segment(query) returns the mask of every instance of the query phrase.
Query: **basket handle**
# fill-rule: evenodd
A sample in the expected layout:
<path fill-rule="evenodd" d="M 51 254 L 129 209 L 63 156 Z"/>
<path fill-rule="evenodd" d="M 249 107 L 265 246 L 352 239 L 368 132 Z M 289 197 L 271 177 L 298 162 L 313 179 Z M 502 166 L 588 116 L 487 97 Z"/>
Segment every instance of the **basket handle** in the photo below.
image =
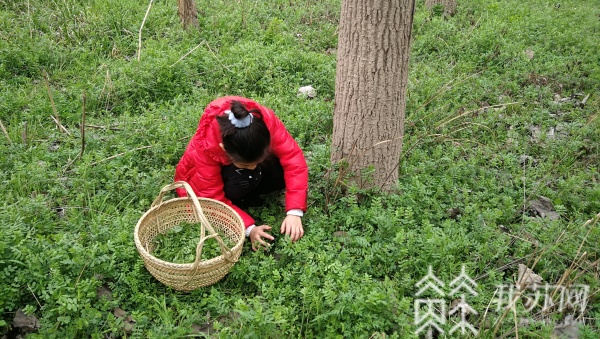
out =
<path fill-rule="evenodd" d="M 193 269 L 196 269 L 201 260 L 202 248 L 205 241 L 211 238 L 216 238 L 221 250 L 222 254 L 227 261 L 232 262 L 232 254 L 229 248 L 224 243 L 219 235 L 212 227 L 203 212 L 197 197 L 190 185 L 186 182 L 182 181 L 176 181 L 162 188 L 158 196 L 151 205 L 152 208 L 157 206 L 163 202 L 164 193 L 180 188 L 184 188 L 188 196 L 191 198 L 197 218 L 200 223 L 200 240 L 196 249 L 196 257 L 193 265 Z M 206 237 L 206 229 L 211 234 Z"/>

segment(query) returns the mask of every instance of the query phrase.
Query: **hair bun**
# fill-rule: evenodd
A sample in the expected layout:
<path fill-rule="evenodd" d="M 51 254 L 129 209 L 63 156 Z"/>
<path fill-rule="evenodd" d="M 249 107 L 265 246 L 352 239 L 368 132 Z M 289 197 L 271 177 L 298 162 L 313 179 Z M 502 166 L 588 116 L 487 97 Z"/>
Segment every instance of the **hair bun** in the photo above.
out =
<path fill-rule="evenodd" d="M 232 101 L 231 103 L 231 107 L 230 109 L 233 113 L 236 119 L 241 120 L 248 116 L 250 113 L 243 105 L 241 102 L 237 101 Z"/>

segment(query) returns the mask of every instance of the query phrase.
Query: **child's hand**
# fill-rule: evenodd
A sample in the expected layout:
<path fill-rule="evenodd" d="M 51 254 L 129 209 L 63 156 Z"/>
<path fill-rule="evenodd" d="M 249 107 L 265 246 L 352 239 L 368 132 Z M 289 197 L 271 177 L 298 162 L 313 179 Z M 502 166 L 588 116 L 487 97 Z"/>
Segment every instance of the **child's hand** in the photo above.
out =
<path fill-rule="evenodd" d="M 293 243 L 303 237 L 304 233 L 302 225 L 302 221 L 301 217 L 293 215 L 287 215 L 287 216 L 282 223 L 281 228 L 281 233 L 284 234 L 289 235 Z"/>
<path fill-rule="evenodd" d="M 271 227 L 267 225 L 262 225 L 260 226 L 255 226 L 251 231 L 249 237 L 251 241 L 253 251 L 257 251 L 262 245 L 267 249 L 270 245 L 263 240 L 263 238 L 273 241 L 274 237 L 265 232 L 271 230 Z"/>

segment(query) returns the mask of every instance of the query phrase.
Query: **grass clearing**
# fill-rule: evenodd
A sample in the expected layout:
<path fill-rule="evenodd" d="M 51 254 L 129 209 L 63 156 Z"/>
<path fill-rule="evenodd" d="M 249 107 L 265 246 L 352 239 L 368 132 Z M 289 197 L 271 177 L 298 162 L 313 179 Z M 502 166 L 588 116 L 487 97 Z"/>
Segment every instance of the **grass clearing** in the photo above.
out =
<path fill-rule="evenodd" d="M 339 1 L 198 1 L 199 31 L 182 31 L 174 1 L 155 1 L 144 25 L 141 61 L 137 62 L 138 32 L 148 4 L 134 1 L 31 0 L 0 2 L 0 120 L 7 131 L 0 136 L 0 179 L 2 183 L 0 255 L 0 333 L 11 337 L 28 330 L 12 323 L 17 316 L 40 321 L 31 337 L 245 337 L 415 337 L 416 285 L 431 267 L 436 276 L 448 284 L 464 269 L 477 283 L 478 296 L 468 296 L 469 305 L 479 312 L 468 317 L 482 337 L 515 336 L 515 320 L 528 319 L 517 325 L 520 337 L 548 337 L 569 312 L 530 310 L 519 300 L 514 315 L 497 308 L 498 286 L 516 284 L 519 263 L 529 266 L 551 286 L 589 285 L 589 297 L 579 330 L 580 338 L 597 338 L 600 326 L 598 269 L 600 234 L 596 215 L 600 210 L 600 56 L 597 52 L 600 8 L 589 1 L 460 1 L 455 16 L 448 18 L 426 10 L 423 1 L 417 1 L 409 79 L 406 132 L 397 193 L 389 195 L 341 188 L 344 176 L 328 162 L 332 124 Z M 295 245 L 278 235 L 270 252 L 253 253 L 247 243 L 239 261 L 221 283 L 189 293 L 178 293 L 160 284 L 146 271 L 133 243 L 133 228 L 163 186 L 171 182 L 176 165 L 207 102 L 225 94 L 248 96 L 275 110 L 302 147 L 310 167 L 309 211 L 304 218 L 306 236 Z M 250 210 L 257 219 L 272 225 L 277 236 L 284 213 L 275 196 L 265 207 Z M 547 196 L 559 219 L 540 218 L 530 204 Z M 85 150 L 80 159 L 82 96 L 86 92 Z M 308 85 L 318 89 L 314 100 L 296 97 L 297 88 Z M 50 94 L 61 122 L 71 135 L 61 132 L 50 116 L 54 114 Z"/>

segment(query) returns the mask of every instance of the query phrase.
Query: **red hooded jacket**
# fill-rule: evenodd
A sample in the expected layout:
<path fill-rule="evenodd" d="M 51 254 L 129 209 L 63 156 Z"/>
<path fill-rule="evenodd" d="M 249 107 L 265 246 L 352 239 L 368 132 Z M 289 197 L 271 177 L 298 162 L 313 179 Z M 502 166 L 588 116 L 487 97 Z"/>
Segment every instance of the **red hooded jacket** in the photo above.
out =
<path fill-rule="evenodd" d="M 246 227 L 254 224 L 253 218 L 236 206 L 225 197 L 223 180 L 221 174 L 221 167 L 232 163 L 230 159 L 220 146 L 222 139 L 220 128 L 216 116 L 223 114 L 230 109 L 231 101 L 239 101 L 248 110 L 259 109 L 271 136 L 271 152 L 279 159 L 284 171 L 284 177 L 286 188 L 286 211 L 293 209 L 300 209 L 306 212 L 307 202 L 308 176 L 308 168 L 301 149 L 286 129 L 282 122 L 276 117 L 273 111 L 247 98 L 232 96 L 217 99 L 208 104 L 199 122 L 198 128 L 187 147 L 175 170 L 175 181 L 185 181 L 191 186 L 197 196 L 218 200 L 231 206 L 242 218 Z M 186 196 L 185 189 L 178 189 L 177 194 L 182 197 Z"/>

